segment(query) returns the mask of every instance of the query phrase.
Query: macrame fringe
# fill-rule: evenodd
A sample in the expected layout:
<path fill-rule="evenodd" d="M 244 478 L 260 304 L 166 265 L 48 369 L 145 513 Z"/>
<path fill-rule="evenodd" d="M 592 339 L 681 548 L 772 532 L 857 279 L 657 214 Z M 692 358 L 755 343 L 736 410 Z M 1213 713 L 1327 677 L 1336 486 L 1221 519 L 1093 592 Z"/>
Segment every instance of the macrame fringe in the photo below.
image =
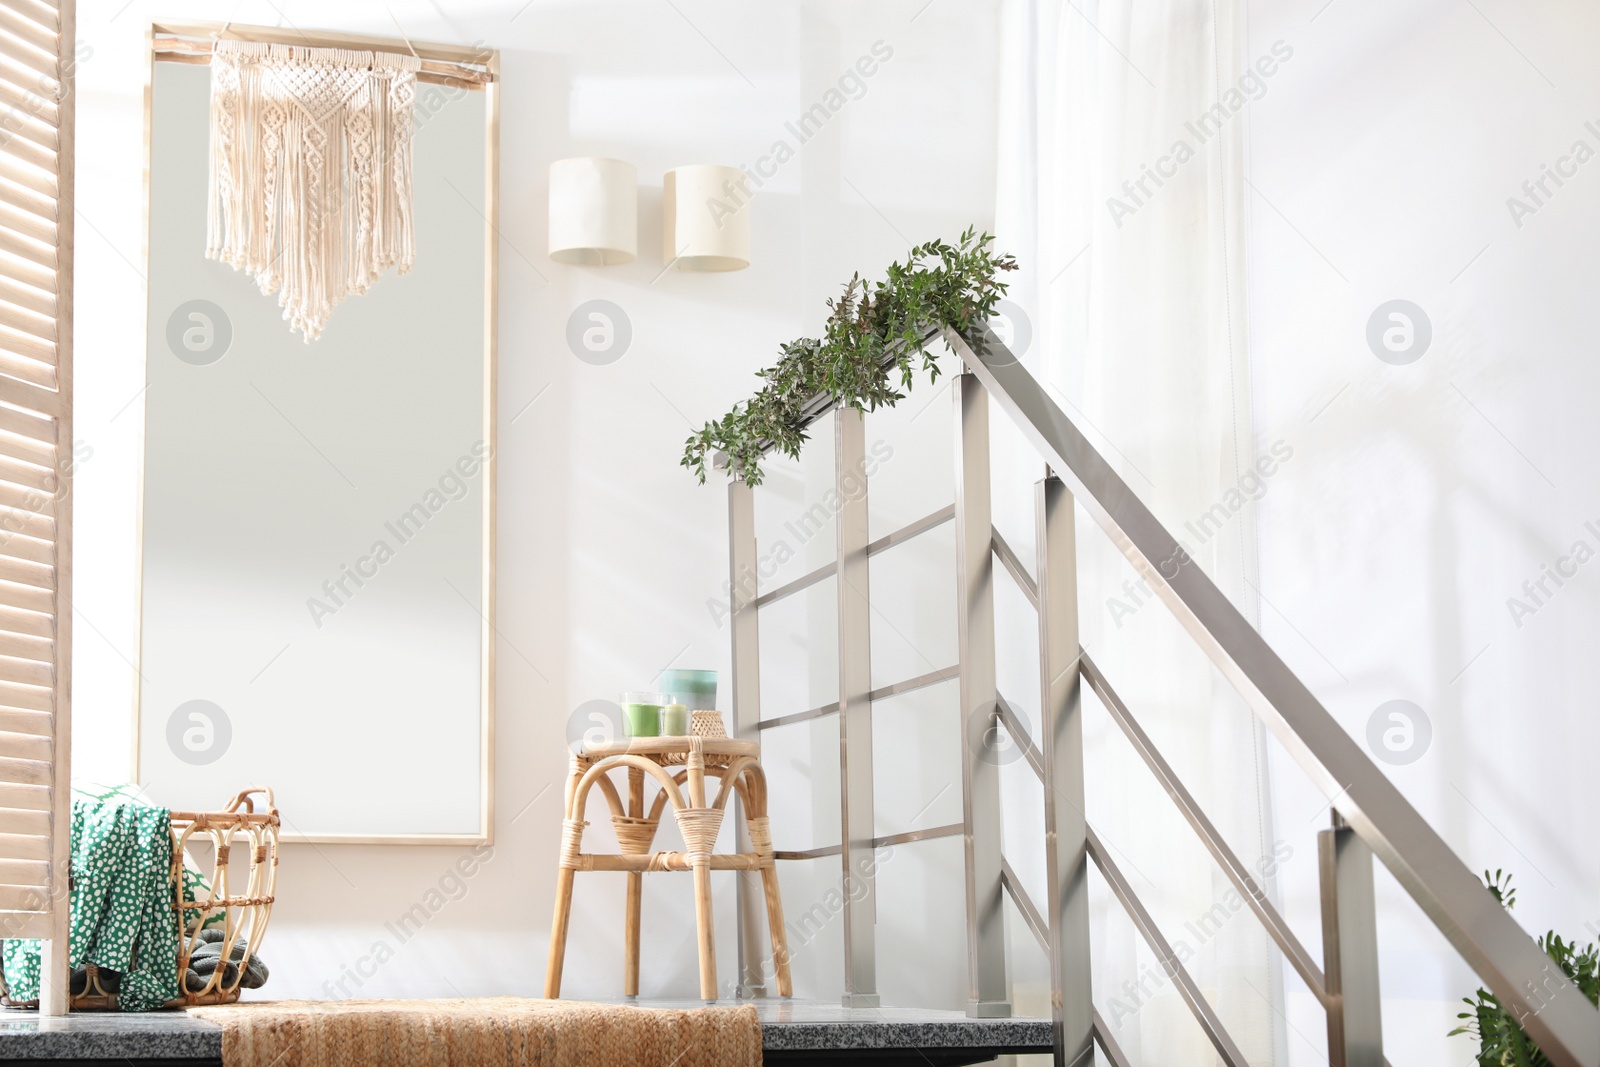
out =
<path fill-rule="evenodd" d="M 212 60 L 210 172 L 206 255 L 251 275 L 265 294 L 277 292 L 284 319 L 309 342 L 319 336 L 335 306 L 349 296 L 365 293 L 390 266 L 405 275 L 414 264 L 412 142 L 417 56 L 219 39 Z"/>

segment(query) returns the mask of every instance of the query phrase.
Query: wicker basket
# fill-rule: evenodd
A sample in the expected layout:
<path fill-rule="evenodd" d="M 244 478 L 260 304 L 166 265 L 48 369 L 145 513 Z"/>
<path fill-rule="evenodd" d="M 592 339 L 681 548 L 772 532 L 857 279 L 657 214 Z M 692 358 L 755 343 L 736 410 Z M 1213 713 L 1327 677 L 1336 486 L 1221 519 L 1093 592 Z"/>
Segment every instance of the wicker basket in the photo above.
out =
<path fill-rule="evenodd" d="M 190 991 L 184 980 L 202 928 L 220 914 L 224 931 L 222 959 L 230 959 L 235 944 L 244 937 L 252 954 L 259 951 L 274 899 L 280 819 L 271 788 L 252 787 L 237 794 L 221 812 L 171 812 L 173 855 L 172 879 L 179 930 L 178 976 L 181 993 L 168 1007 L 233 1003 L 238 1000 L 245 969 L 242 963 L 234 968 L 233 982 L 224 983 L 226 967 L 217 967 L 202 990 Z M 191 902 L 184 899 L 183 860 L 186 845 L 194 838 L 209 840 L 213 850 L 209 895 Z M 87 989 L 71 997 L 72 1011 L 117 1010 L 117 996 L 103 987 L 96 967 L 87 965 Z M 248 847 L 248 872 L 242 894 L 230 894 L 230 860 L 236 840 Z M 256 812 L 253 794 L 264 794 L 264 811 Z"/>

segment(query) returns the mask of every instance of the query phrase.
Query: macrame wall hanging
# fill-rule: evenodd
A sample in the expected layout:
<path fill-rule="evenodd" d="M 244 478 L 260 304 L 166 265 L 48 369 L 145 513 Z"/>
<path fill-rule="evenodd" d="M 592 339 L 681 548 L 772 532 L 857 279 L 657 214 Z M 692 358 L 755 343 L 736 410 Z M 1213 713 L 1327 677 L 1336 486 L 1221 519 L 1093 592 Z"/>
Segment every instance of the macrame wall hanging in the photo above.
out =
<path fill-rule="evenodd" d="M 334 307 L 348 296 L 363 294 L 390 266 L 405 274 L 414 263 L 412 164 L 413 106 L 419 58 L 391 53 L 294 46 L 218 39 L 212 57 L 210 181 L 206 255 L 250 274 L 265 294 L 277 292 L 284 319 L 309 342 L 320 334 Z"/>

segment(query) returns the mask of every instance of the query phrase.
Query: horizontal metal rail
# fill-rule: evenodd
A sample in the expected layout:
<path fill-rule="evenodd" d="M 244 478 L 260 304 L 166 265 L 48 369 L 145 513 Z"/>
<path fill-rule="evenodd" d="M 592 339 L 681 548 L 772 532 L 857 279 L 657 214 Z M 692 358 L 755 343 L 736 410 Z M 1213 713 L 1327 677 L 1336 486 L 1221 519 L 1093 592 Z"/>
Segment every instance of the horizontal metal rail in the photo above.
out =
<path fill-rule="evenodd" d="M 836 560 L 830 562 L 769 592 L 758 595 L 755 601 L 757 607 L 765 607 L 818 583 L 834 575 L 837 569 Z"/>
<path fill-rule="evenodd" d="M 1228 1067 L 1247 1067 L 1247 1062 L 1194 980 L 1119 869 L 1107 854 L 1092 826 L 1088 832 L 1089 853 L 1126 912 L 1195 1016 L 1205 1034 Z"/>
<path fill-rule="evenodd" d="M 1037 609 L 1038 603 L 1037 584 L 998 530 L 993 530 L 992 535 L 994 553 L 1014 579 L 1031 604 Z"/>
<path fill-rule="evenodd" d="M 959 665 L 949 667 L 899 681 L 871 691 L 869 701 L 876 702 L 959 677 Z M 759 731 L 811 720 L 839 712 L 839 705 L 837 701 L 819 707 L 762 720 L 757 725 Z"/>
<path fill-rule="evenodd" d="M 1343 817 L 1386 866 L 1469 965 L 1558 1067 L 1600 1066 L 1600 1011 L 1570 982 L 1551 983 L 1550 960 L 1221 591 L 986 324 L 978 324 L 974 344 L 952 329 L 943 330 L 947 342 L 1099 525 Z"/>
<path fill-rule="evenodd" d="M 908 831 L 896 834 L 872 838 L 873 849 L 961 835 L 965 829 L 961 822 L 931 828 Z M 839 855 L 842 849 L 838 844 L 808 850 L 792 851 L 774 850 L 774 858 L 780 860 L 807 860 Z"/>
<path fill-rule="evenodd" d="M 1323 973 L 1234 851 L 1230 847 L 1121 700 L 1087 652 L 1080 652 L 1081 673 L 1157 780 L 1167 792 L 1230 881 L 1253 911 L 1318 1001 L 1326 1008 L 1328 1003 Z"/>
<path fill-rule="evenodd" d="M 867 548 L 868 556 L 876 555 L 892 547 L 933 529 L 952 519 L 954 515 L 953 503 L 935 511 L 869 543 Z"/>
<path fill-rule="evenodd" d="M 867 553 L 869 557 L 935 528 L 952 519 L 954 511 L 953 505 L 948 505 L 867 544 Z M 757 607 L 763 607 L 797 593 L 834 575 L 837 569 L 836 561 L 832 561 L 775 589 L 757 596 L 755 603 Z"/>

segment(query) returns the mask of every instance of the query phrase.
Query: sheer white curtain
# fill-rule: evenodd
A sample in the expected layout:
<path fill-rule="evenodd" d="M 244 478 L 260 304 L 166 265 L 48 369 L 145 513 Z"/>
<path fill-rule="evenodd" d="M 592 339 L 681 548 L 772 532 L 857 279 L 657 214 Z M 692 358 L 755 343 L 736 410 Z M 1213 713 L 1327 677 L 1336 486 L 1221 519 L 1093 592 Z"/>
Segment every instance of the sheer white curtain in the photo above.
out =
<path fill-rule="evenodd" d="M 1000 162 L 997 211 L 998 243 L 1024 263 L 1014 294 L 1033 336 L 1023 361 L 1052 387 L 1057 400 L 1249 618 L 1257 619 L 1253 500 L 1265 492 L 1266 479 L 1254 465 L 1273 448 L 1252 433 L 1249 347 L 1245 336 L 1243 154 L 1249 103 L 1267 79 L 1246 52 L 1242 0 L 1003 0 L 1001 10 Z M 1267 800 L 1264 735 L 1250 714 L 1080 512 L 1081 611 L 1085 645 L 1240 855 L 1270 884 L 1276 863 L 1316 864 L 1277 844 Z M 1280 965 L 1271 943 L 1119 733 L 1089 701 L 1089 816 L 1252 1064 L 1287 1062 Z M 1095 896 L 1093 952 L 1097 1007 L 1135 1062 L 1200 1064 L 1217 1058 L 1169 980 L 1107 892 Z"/>

